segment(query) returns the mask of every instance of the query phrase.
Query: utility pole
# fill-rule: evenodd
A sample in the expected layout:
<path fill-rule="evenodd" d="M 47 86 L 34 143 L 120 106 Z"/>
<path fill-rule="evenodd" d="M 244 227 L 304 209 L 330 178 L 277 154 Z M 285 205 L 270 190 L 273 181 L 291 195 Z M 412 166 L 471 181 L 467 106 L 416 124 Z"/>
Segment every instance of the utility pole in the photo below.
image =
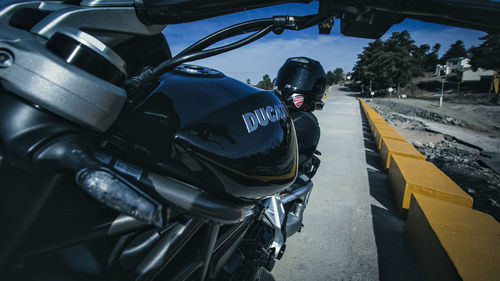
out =
<path fill-rule="evenodd" d="M 441 93 L 438 106 L 440 109 L 442 106 L 443 100 L 444 88 L 444 84 L 446 76 L 445 74 L 442 78 L 442 86 Z M 442 65 L 439 69 L 439 74 L 441 74 L 441 71 L 445 69 L 444 65 L 443 67 Z"/>
<path fill-rule="evenodd" d="M 442 106 L 443 101 L 444 87 L 444 77 L 442 80 L 442 85 L 441 94 L 440 96 L 439 103 L 438 107 L 441 108 Z"/>

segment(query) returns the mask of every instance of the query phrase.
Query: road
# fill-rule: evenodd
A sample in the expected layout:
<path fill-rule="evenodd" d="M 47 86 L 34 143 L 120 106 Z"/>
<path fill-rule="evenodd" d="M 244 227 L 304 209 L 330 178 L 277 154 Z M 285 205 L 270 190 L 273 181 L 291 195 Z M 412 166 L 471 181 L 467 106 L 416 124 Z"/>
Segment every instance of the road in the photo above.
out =
<path fill-rule="evenodd" d="M 354 93 L 343 91 L 337 87 L 332 87 L 328 92 L 324 110 L 316 113 L 321 127 L 321 137 L 318 149 L 322 152 L 320 168 L 313 180 L 315 185 L 305 214 L 303 231 L 287 239 L 287 249 L 282 260 L 277 262 L 272 274 L 275 280 L 295 281 L 352 280 L 416 280 L 416 272 L 412 258 L 404 237 L 404 221 L 398 218 L 397 214 L 385 173 L 380 172 L 380 162 L 368 129 L 362 117 L 358 101 L 353 97 Z"/>

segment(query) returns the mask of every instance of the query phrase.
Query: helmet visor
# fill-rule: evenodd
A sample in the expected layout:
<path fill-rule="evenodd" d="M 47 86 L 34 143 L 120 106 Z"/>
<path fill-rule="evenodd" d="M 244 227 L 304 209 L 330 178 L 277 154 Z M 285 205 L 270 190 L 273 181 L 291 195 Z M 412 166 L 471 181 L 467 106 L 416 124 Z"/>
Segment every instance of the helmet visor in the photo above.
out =
<path fill-rule="evenodd" d="M 276 80 L 276 86 L 281 90 L 285 90 L 289 88 L 295 92 L 309 92 L 314 90 L 314 87 L 317 82 L 317 75 L 309 70 L 305 68 L 296 65 L 290 64 L 292 65 L 286 65 L 279 70 L 278 76 Z"/>

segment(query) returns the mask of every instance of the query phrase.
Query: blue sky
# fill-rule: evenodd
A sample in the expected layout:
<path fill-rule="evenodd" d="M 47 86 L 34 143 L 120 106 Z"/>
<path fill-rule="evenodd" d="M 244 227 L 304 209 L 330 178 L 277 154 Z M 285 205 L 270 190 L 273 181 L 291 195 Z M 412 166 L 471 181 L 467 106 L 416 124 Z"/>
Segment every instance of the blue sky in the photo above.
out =
<path fill-rule="evenodd" d="M 259 82 L 264 74 L 268 74 L 273 78 L 286 58 L 294 56 L 308 56 L 321 62 L 326 71 L 340 67 L 350 71 L 357 59 L 357 54 L 361 53 L 363 47 L 373 40 L 343 36 L 340 32 L 340 22 L 336 19 L 334 28 L 330 35 L 319 35 L 316 27 L 300 31 L 287 30 L 282 35 L 269 34 L 265 37 L 246 46 L 221 55 L 193 62 L 193 64 L 198 64 L 215 68 L 234 78 L 244 81 L 248 78 L 254 83 Z M 316 13 L 317 9 L 317 1 L 310 4 L 289 4 L 242 12 L 191 23 L 171 25 L 166 28 L 164 32 L 174 54 L 207 35 L 222 28 L 239 22 L 278 15 L 306 15 Z M 440 43 L 442 46 L 440 56 L 457 40 L 463 40 L 467 48 L 473 45 L 478 45 L 482 42 L 478 38 L 487 34 L 480 31 L 422 22 L 414 20 L 406 20 L 389 29 L 382 39 L 387 39 L 394 31 L 408 30 L 418 45 Z"/>

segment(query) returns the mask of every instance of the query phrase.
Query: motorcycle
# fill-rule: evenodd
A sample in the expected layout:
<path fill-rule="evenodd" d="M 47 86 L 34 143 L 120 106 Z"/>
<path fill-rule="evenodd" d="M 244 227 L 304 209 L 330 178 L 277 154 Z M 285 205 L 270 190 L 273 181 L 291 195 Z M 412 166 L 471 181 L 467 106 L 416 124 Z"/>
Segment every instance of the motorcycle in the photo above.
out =
<path fill-rule="evenodd" d="M 239 23 L 211 34 L 173 56 L 161 32 L 167 25 L 197 20 L 254 8 L 292 2 L 307 3 L 312 1 L 258 0 L 233 1 L 161 0 L 69 0 L 65 1 L 34 1 L 13 3 L 0 8 L 0 164 L 2 228 L 0 232 L 0 273 L 4 280 L 258 280 L 263 269 L 270 271 L 284 253 L 286 238 L 301 230 L 303 216 L 313 184 L 311 180 L 320 163 L 316 155 L 299 162 L 298 138 L 292 117 L 278 95 L 260 90 L 228 77 L 219 71 L 186 63 L 230 51 L 250 43 L 272 32 L 279 34 L 286 30 L 300 30 L 318 25 L 321 33 L 330 33 L 334 16 L 343 15 L 343 34 L 376 38 L 401 18 L 401 14 L 390 13 L 385 0 L 376 10 L 368 7 L 357 17 L 352 16 L 354 9 L 342 1 L 320 1 L 318 14 L 307 16 L 278 16 Z M 412 6 L 405 10 L 402 5 L 396 5 L 402 14 L 433 19 L 431 14 L 422 7 Z M 468 24 L 462 19 L 478 17 L 475 9 L 460 14 L 460 6 L 455 8 L 457 17 L 446 15 L 447 19 L 461 25 Z M 472 26 L 490 30 L 498 30 L 497 17 L 481 17 Z M 250 34 L 232 43 L 216 47 L 210 47 L 220 41 L 244 34 Z M 490 11 L 486 4 L 482 11 Z"/>
<path fill-rule="evenodd" d="M 303 29 L 330 18 L 323 15 L 300 17 L 283 16 L 240 23 L 209 35 L 173 57 L 161 32 L 167 22 L 175 22 L 178 18 L 164 18 L 162 9 L 149 2 L 135 7 L 133 1 L 83 1 L 79 3 L 61 2 L 23 2 L 6 6 L 0 12 L 0 55 L 1 59 L 0 132 L 2 147 L 0 177 L 3 183 L 2 211 L 6 228 L 2 229 L 0 263 L 3 275 L 13 280 L 161 280 L 257 280 L 263 267 L 270 271 L 284 253 L 286 238 L 300 230 L 304 211 L 313 185 L 310 179 L 320 163 L 316 156 L 314 165 L 299 168 L 297 136 L 290 114 L 278 96 L 271 92 L 260 90 L 228 77 L 216 70 L 184 63 L 241 47 L 271 32 L 279 33 L 286 29 Z M 248 32 L 254 32 L 245 38 L 224 46 L 207 49 L 216 42 Z"/>

